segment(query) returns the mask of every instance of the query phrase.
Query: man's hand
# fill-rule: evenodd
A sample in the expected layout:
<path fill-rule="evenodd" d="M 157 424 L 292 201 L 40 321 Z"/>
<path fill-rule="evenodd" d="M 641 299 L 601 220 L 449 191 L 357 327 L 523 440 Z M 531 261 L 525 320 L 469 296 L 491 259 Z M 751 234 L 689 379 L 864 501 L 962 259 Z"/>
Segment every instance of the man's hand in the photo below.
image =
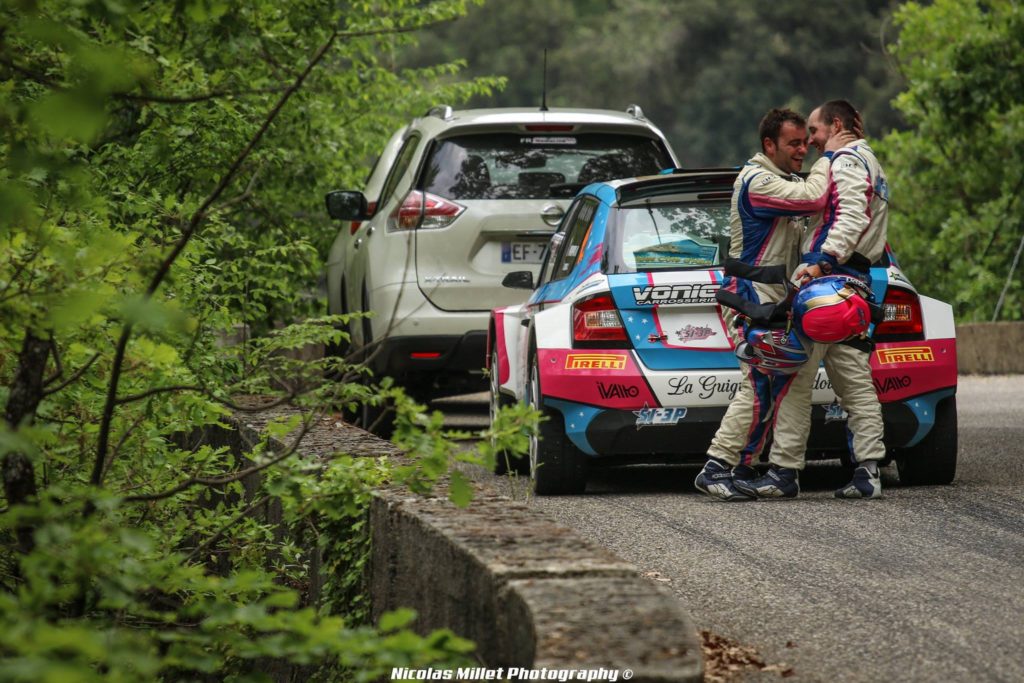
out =
<path fill-rule="evenodd" d="M 845 147 L 860 138 L 853 132 L 844 131 L 831 135 L 825 146 L 825 152 L 834 152 Z"/>
<path fill-rule="evenodd" d="M 857 111 L 855 117 L 854 126 L 852 131 L 855 136 L 859 139 L 864 137 L 863 128 L 863 122 L 859 111 Z"/>
<path fill-rule="evenodd" d="M 809 281 L 820 277 L 823 275 L 822 270 L 818 265 L 810 265 L 806 264 L 798 269 L 793 278 L 794 284 L 801 286 Z"/>

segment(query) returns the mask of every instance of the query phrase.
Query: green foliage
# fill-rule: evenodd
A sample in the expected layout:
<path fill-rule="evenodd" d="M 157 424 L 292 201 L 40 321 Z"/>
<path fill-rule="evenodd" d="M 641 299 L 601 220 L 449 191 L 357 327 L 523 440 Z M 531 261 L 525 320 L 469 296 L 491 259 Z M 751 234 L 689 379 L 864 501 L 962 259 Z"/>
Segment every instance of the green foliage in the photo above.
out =
<path fill-rule="evenodd" d="M 200 436 L 221 431 L 240 394 L 260 403 L 289 402 L 294 412 L 265 431 L 289 444 L 330 412 L 387 396 L 402 404 L 400 389 L 371 384 L 364 369 L 337 358 L 316 358 L 308 349 L 343 340 L 351 316 L 307 317 L 321 306 L 312 288 L 332 233 L 320 206 L 324 190 L 357 184 L 372 154 L 400 123 L 439 100 L 456 102 L 492 90 L 500 79 L 456 80 L 457 62 L 406 70 L 395 66 L 395 52 L 414 42 L 417 30 L 463 14 L 465 0 L 413 0 L 258 2 L 103 0 L 28 0 L 0 7 L 0 398 L 6 408 L 0 431 L 5 497 L 0 503 L 0 679 L 20 681 L 295 678 L 377 680 L 393 666 L 452 666 L 464 662 L 472 645 L 443 630 L 422 638 L 409 630 L 411 614 L 392 615 L 371 627 L 363 585 L 368 542 L 367 509 L 371 487 L 400 478 L 386 460 L 335 455 L 313 461 L 262 442 L 244 453 Z M 411 445 L 426 455 L 410 482 L 423 491 L 448 472 L 456 456 L 435 443 L 446 435 L 435 430 Z M 465 503 L 468 490 L 458 473 L 451 497 Z"/>
<path fill-rule="evenodd" d="M 1014 258 L 1024 243 L 1024 204 L 1019 197 L 1024 189 L 1024 52 L 1024 10 L 1018 3 L 940 0 L 928 6 L 909 3 L 896 14 L 901 38 L 891 49 L 909 84 L 894 102 L 914 129 L 889 135 L 879 147 L 893 183 L 891 241 L 897 245 L 903 267 L 925 293 L 952 303 L 959 320 L 1022 319 L 1024 312 L 1021 266 L 1013 273 Z"/>
<path fill-rule="evenodd" d="M 888 64 L 882 48 L 895 0 L 860 0 L 838 3 L 812 3 L 796 0 L 757 3 L 746 0 L 690 0 L 674 3 L 657 0 L 518 0 L 514 2 L 492 2 L 470 11 L 464 19 L 435 29 L 411 53 L 410 64 L 465 58 L 468 74 L 507 74 L 510 86 L 494 96 L 473 98 L 479 106 L 540 106 L 543 50 L 548 47 L 548 102 L 550 106 L 607 108 L 621 111 L 634 102 L 664 131 L 685 166 L 740 165 L 760 146 L 756 136 L 759 119 L 772 106 L 791 106 L 805 113 L 827 99 L 842 97 L 852 100 L 863 113 L 870 132 L 881 135 L 901 122 L 889 103 L 902 84 Z"/>

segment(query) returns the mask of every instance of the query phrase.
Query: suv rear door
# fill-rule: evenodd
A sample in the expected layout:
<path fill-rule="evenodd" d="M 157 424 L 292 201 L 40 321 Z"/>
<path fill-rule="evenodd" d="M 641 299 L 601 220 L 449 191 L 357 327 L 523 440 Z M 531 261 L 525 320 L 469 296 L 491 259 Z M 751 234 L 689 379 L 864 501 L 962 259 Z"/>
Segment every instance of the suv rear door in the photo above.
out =
<path fill-rule="evenodd" d="M 427 194 L 427 207 L 444 207 L 458 215 L 441 228 L 420 227 L 416 230 L 415 257 L 418 284 L 426 297 L 439 309 L 455 311 L 483 310 L 520 303 L 523 293 L 500 286 L 505 273 L 517 270 L 539 270 L 541 256 L 554 227 L 545 223 L 541 212 L 565 211 L 570 199 L 564 198 L 574 186 L 615 178 L 653 174 L 673 164 L 672 156 L 662 141 L 644 129 L 590 130 L 576 125 L 569 131 L 535 131 L 522 129 L 449 134 L 434 141 L 422 167 L 416 187 Z"/>

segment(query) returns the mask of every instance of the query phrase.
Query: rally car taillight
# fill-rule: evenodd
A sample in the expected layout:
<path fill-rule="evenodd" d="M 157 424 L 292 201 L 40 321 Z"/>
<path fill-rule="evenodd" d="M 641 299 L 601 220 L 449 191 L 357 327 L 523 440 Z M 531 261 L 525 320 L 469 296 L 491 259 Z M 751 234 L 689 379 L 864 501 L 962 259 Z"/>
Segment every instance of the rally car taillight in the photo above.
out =
<path fill-rule="evenodd" d="M 573 322 L 574 340 L 577 346 L 623 347 L 627 345 L 628 338 L 613 300 L 610 294 L 597 294 L 576 302 L 573 306 Z"/>
<path fill-rule="evenodd" d="M 913 341 L 923 339 L 923 319 L 920 301 L 916 293 L 909 290 L 897 287 L 889 287 L 887 291 L 882 305 L 884 317 L 882 322 L 875 327 L 873 338 L 877 341 Z"/>
<path fill-rule="evenodd" d="M 389 232 L 396 231 L 447 227 L 460 215 L 465 211 L 466 207 L 439 196 L 417 190 L 408 193 L 400 205 L 394 209 L 388 217 L 386 225 Z"/>

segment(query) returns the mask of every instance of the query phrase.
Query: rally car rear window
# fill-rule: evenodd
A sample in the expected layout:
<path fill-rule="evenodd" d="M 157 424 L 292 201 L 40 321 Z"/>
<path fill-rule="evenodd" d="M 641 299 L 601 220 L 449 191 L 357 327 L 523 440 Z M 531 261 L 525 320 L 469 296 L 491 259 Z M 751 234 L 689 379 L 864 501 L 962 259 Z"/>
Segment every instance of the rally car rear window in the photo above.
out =
<path fill-rule="evenodd" d="M 552 186 L 568 183 L 587 183 L 653 174 L 673 165 L 668 152 L 659 140 L 636 135 L 599 133 L 565 133 L 555 134 L 501 133 L 468 135 L 444 139 L 436 143 L 425 166 L 423 185 L 427 192 L 452 199 L 542 199 L 560 196 L 552 191 Z"/>
<path fill-rule="evenodd" d="M 615 272 L 631 272 L 719 267 L 728 255 L 729 225 L 729 206 L 723 203 L 719 204 L 696 203 L 666 204 L 643 203 L 629 207 L 619 208 L 616 212 L 615 221 L 613 258 L 616 263 Z"/>

